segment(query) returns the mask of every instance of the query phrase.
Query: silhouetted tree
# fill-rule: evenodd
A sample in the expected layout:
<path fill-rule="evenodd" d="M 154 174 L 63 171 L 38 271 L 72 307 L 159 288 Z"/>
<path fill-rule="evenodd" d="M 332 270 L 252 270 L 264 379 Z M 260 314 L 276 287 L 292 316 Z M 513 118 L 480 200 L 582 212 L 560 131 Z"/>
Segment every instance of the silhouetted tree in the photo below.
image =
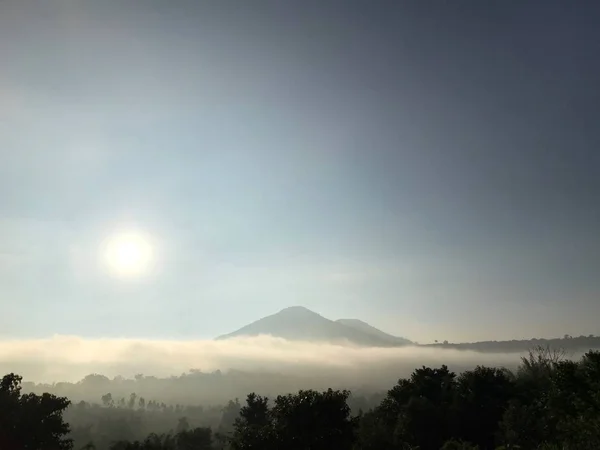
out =
<path fill-rule="evenodd" d="M 21 394 L 21 387 L 22 377 L 11 373 L 2 378 L 0 385 L 0 449 L 14 450 L 70 450 L 72 446 L 72 440 L 67 438 L 70 428 L 63 420 L 63 412 L 71 404 L 68 399 L 46 393 L 38 395 L 32 393 L 26 394 Z"/>
<path fill-rule="evenodd" d="M 128 403 L 128 405 L 129 409 L 133 409 L 135 407 L 136 403 L 137 396 L 135 393 L 131 393 L 130 396 Z"/>
<path fill-rule="evenodd" d="M 233 430 L 233 426 L 236 420 L 240 414 L 241 406 L 238 399 L 236 397 L 235 401 L 229 401 L 227 405 L 223 408 L 223 412 L 219 429 L 223 433 L 227 433 Z"/>
<path fill-rule="evenodd" d="M 271 410 L 268 406 L 268 399 L 254 394 L 249 395 L 245 406 L 241 408 L 240 417 L 235 423 L 231 442 L 233 449 L 276 449 L 285 448 L 291 450 L 311 449 L 315 450 L 336 449 L 351 449 L 354 442 L 354 431 L 357 424 L 356 419 L 350 416 L 350 409 L 347 404 L 348 391 L 335 391 L 330 389 L 324 392 L 309 390 L 277 397 Z"/>
<path fill-rule="evenodd" d="M 177 433 L 187 432 L 190 428 L 189 422 L 188 421 L 186 417 L 183 417 L 179 418 L 178 423 L 176 430 Z"/>
<path fill-rule="evenodd" d="M 246 403 L 240 410 L 240 413 L 234 424 L 234 431 L 231 440 L 231 445 L 234 450 L 256 450 L 261 449 L 268 450 L 277 448 L 277 439 L 274 433 L 273 423 L 268 404 L 268 398 L 252 393 L 247 396 Z"/>
<path fill-rule="evenodd" d="M 329 389 L 323 393 L 312 390 L 300 391 L 296 394 L 291 394 L 277 397 L 271 412 L 277 438 L 282 448 L 323 450 L 335 448 L 341 450 L 352 448 L 355 438 L 354 434 L 357 424 L 357 420 L 351 417 L 347 400 L 349 396 L 349 391 L 336 391 Z"/>
<path fill-rule="evenodd" d="M 196 429 L 181 431 L 176 436 L 177 450 L 208 450 L 212 449 L 212 430 L 209 428 L 194 428 Z"/>
<path fill-rule="evenodd" d="M 106 393 L 108 394 L 103 395 L 101 399 L 102 400 L 102 404 L 106 407 L 112 407 L 114 404 L 111 393 Z"/>
<path fill-rule="evenodd" d="M 475 370 L 463 372 L 457 379 L 452 431 L 453 437 L 459 437 L 463 440 L 479 446 L 484 449 L 493 448 L 496 440 L 495 433 L 509 402 L 515 393 L 515 384 L 506 370 L 478 366 Z"/>

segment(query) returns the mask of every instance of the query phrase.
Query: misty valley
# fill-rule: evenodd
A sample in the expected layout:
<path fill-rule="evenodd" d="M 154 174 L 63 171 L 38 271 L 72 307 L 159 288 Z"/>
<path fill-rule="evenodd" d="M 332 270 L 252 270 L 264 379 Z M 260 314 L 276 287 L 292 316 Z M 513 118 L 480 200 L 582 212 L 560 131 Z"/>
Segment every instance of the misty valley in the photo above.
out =
<path fill-rule="evenodd" d="M 4 376 L 0 384 L 0 448 L 8 450 L 36 449 L 45 450 L 95 449 L 99 450 L 290 449 L 392 450 L 559 449 L 590 450 L 600 448 L 600 352 L 591 350 L 575 361 L 566 358 L 565 353 L 545 347 L 531 349 L 514 371 L 499 367 L 479 366 L 456 374 L 446 366 L 418 368 L 385 390 L 312 389 L 310 383 L 290 393 L 278 392 L 286 384 L 284 375 L 237 372 L 207 374 L 197 371 L 177 377 L 163 378 L 139 375 L 132 379 L 91 375 L 76 383 L 33 384 L 12 373 Z M 195 402 L 199 392 L 223 390 L 222 395 L 243 380 L 249 394 L 221 403 Z M 91 400 L 75 400 L 84 396 Z"/>
<path fill-rule="evenodd" d="M 55 351 L 57 363 L 36 361 L 10 360 L 6 348 L 0 355 L 0 367 L 5 373 L 0 390 L 0 450 L 90 450 L 294 449 L 403 450 L 568 449 L 583 450 L 600 448 L 600 357 L 600 339 L 594 336 L 462 344 L 447 343 L 423 345 L 389 335 L 358 319 L 330 320 L 303 307 L 291 307 L 252 323 L 235 332 L 202 343 L 102 342 L 56 340 L 45 343 Z M 48 379 L 53 374 L 92 368 L 98 369 L 78 380 L 35 382 L 36 376 Z M 203 362 L 214 369 L 190 368 L 176 375 L 173 366 Z M 9 367 L 21 367 L 27 375 L 25 381 Z M 70 353 L 74 359 L 62 362 L 59 356 Z M 102 370 L 125 371 L 108 376 Z M 133 368 L 148 370 L 127 375 Z M 162 359 L 162 366 L 147 364 Z M 151 372 L 159 368 L 165 375 Z M 137 358 L 126 363 L 137 351 Z"/>

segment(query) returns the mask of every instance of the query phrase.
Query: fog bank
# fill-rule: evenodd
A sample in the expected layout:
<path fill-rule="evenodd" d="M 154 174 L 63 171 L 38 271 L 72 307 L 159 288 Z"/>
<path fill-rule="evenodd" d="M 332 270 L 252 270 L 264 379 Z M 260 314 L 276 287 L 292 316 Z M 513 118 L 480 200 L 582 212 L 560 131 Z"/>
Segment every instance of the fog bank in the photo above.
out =
<path fill-rule="evenodd" d="M 25 380 L 48 383 L 61 381 L 76 382 L 91 373 L 99 373 L 111 378 L 119 375 L 128 378 L 140 373 L 158 377 L 178 376 L 194 368 L 206 372 L 236 370 L 270 372 L 311 377 L 318 376 L 334 376 L 344 382 L 367 383 L 383 383 L 410 374 L 414 368 L 424 365 L 436 365 L 445 364 L 457 371 L 480 364 L 498 366 L 515 366 L 519 360 L 519 354 L 487 354 L 475 352 L 416 347 L 384 348 L 370 348 L 320 343 L 289 341 L 268 336 L 241 338 L 222 341 L 204 340 L 188 341 L 121 339 L 88 339 L 75 336 L 57 336 L 51 338 L 26 340 L 0 340 L 0 369 L 1 373 L 14 372 L 22 374 Z"/>

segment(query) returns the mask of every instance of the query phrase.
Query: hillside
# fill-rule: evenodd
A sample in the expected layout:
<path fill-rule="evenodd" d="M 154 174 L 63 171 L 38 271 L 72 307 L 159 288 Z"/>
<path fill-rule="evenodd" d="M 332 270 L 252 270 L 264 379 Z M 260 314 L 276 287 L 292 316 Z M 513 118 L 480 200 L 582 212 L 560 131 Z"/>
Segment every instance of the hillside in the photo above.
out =
<path fill-rule="evenodd" d="M 336 322 L 360 331 L 366 333 L 375 337 L 379 339 L 387 341 L 391 344 L 398 345 L 409 345 L 413 344 L 411 341 L 405 338 L 391 335 L 380 330 L 359 319 L 338 319 Z"/>
<path fill-rule="evenodd" d="M 465 343 L 439 343 L 418 345 L 405 338 L 391 335 L 380 330 L 359 319 L 339 319 L 335 321 L 326 318 L 306 308 L 299 306 L 285 308 L 275 314 L 262 318 L 243 327 L 231 333 L 217 337 L 218 340 L 244 336 L 269 335 L 295 341 L 329 342 L 338 343 L 350 343 L 361 346 L 384 347 L 396 347 L 410 345 L 414 345 L 425 348 L 434 348 L 475 351 L 485 353 L 522 353 L 538 346 L 554 348 L 576 353 L 593 349 L 600 349 L 600 337 L 591 335 L 575 337 L 565 336 L 565 338 L 500 341 L 488 341 Z"/>
<path fill-rule="evenodd" d="M 270 335 L 296 341 L 331 342 L 339 343 L 348 342 L 356 345 L 367 346 L 386 347 L 404 345 L 409 342 L 400 338 L 396 338 L 372 327 L 362 321 L 357 321 L 364 325 L 351 324 L 344 321 L 332 321 L 304 307 L 295 306 L 286 308 L 275 314 L 262 318 L 231 333 L 218 337 L 219 340 L 244 336 Z"/>
<path fill-rule="evenodd" d="M 500 341 L 484 341 L 468 343 L 439 343 L 422 345 L 422 347 L 474 351 L 484 353 L 521 353 L 526 352 L 536 347 L 550 348 L 558 350 L 563 350 L 569 357 L 594 349 L 600 349 L 600 336 L 589 335 L 576 337 L 566 336 L 562 338 L 540 339 L 536 338 L 520 340 Z"/>

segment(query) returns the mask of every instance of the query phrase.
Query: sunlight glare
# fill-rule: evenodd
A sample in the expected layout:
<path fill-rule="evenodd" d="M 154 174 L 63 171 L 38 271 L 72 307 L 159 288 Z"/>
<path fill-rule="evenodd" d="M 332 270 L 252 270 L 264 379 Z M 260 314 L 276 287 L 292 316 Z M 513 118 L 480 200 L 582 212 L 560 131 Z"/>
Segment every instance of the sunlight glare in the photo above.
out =
<path fill-rule="evenodd" d="M 106 261 L 110 270 L 115 274 L 119 276 L 135 276 L 140 275 L 148 271 L 152 258 L 152 247 L 148 239 L 138 233 L 124 233 L 111 237 L 108 241 L 106 248 Z"/>

